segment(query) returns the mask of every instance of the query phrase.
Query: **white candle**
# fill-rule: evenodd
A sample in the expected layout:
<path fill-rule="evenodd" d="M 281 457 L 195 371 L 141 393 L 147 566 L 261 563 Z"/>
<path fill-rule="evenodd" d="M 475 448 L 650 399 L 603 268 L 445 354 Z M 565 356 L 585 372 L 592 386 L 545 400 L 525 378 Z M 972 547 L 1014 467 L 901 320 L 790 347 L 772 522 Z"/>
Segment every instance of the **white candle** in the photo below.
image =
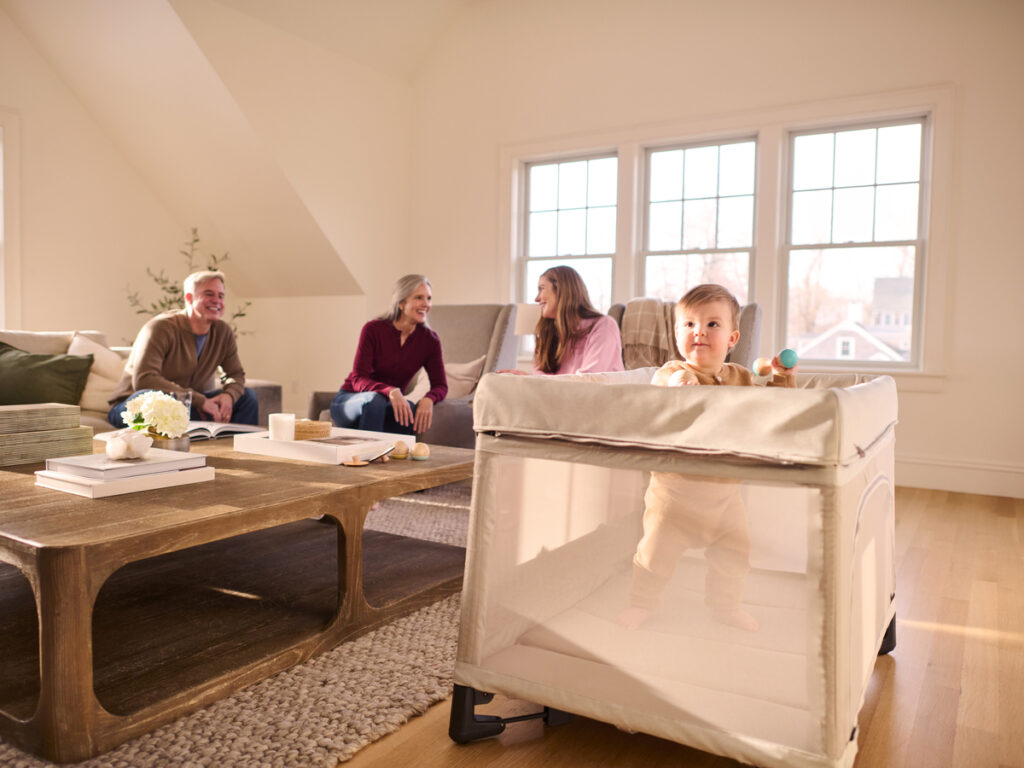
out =
<path fill-rule="evenodd" d="M 295 437 L 295 414 L 287 413 L 275 413 L 269 415 L 269 436 L 271 440 L 292 441 Z"/>

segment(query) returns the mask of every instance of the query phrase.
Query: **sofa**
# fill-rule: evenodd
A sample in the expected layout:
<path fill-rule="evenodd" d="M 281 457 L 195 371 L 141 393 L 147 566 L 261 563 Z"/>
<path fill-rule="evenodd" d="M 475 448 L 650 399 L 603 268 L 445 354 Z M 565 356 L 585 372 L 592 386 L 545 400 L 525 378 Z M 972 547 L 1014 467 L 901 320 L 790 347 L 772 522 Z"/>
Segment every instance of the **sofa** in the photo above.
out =
<path fill-rule="evenodd" d="M 417 438 L 424 443 L 474 449 L 475 439 L 472 424 L 472 402 L 477 382 L 483 374 L 516 367 L 517 345 L 514 331 L 516 308 L 515 304 L 471 304 L 467 305 L 438 305 L 431 308 L 428 324 L 440 337 L 449 387 L 449 396 L 435 406 L 431 428 Z M 313 392 L 309 401 L 308 418 L 330 421 L 329 406 L 338 390 Z M 429 387 L 425 373 L 422 369 L 406 389 L 406 396 L 416 402 Z"/>
<path fill-rule="evenodd" d="M 0 369 L 0 405 L 5 402 L 5 397 L 20 402 L 65 402 L 79 405 L 81 409 L 81 425 L 92 427 L 96 433 L 114 429 L 107 421 L 108 401 L 123 371 L 130 347 L 110 347 L 101 331 L 42 331 L 0 330 L 0 342 L 23 352 L 33 353 L 31 374 L 18 376 Z M 259 402 L 259 424 L 266 425 L 269 413 L 281 411 L 282 389 L 280 385 L 267 380 L 247 379 L 245 384 L 256 392 Z M 9 348 L 0 345 L 0 353 Z M 93 355 L 91 360 L 84 355 Z"/>

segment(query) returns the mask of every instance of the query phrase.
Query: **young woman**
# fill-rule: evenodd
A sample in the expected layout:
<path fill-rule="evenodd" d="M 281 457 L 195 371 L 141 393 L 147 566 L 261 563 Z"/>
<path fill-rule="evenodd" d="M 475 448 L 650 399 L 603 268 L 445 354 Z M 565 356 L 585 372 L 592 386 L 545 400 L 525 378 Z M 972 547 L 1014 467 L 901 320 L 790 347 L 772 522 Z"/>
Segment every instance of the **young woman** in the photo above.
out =
<path fill-rule="evenodd" d="M 556 266 L 545 271 L 538 280 L 538 292 L 535 300 L 541 307 L 541 316 L 535 331 L 534 373 L 543 375 L 623 371 L 622 350 L 619 329 L 614 319 L 597 311 L 592 305 L 585 285 L 576 270 L 567 266 Z M 517 370 L 509 370 L 502 373 L 524 373 Z"/>
<path fill-rule="evenodd" d="M 365 324 L 361 332 L 351 372 L 330 405 L 331 418 L 335 426 L 405 434 L 422 433 L 431 426 L 433 405 L 446 398 L 447 385 L 439 336 L 425 324 L 431 305 L 431 283 L 425 275 L 411 274 L 400 278 L 395 285 L 390 311 Z M 427 371 L 431 388 L 416 405 L 405 399 L 403 392 L 421 366 Z"/>

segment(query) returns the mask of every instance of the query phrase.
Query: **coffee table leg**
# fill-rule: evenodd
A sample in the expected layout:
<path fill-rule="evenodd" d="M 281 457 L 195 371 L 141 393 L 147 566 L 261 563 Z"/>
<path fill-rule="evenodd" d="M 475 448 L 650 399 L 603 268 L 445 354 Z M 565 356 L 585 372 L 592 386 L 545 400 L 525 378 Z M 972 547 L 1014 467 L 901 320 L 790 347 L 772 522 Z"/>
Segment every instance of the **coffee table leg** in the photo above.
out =
<path fill-rule="evenodd" d="M 83 552 L 74 548 L 42 551 L 38 560 L 38 588 L 41 697 L 34 722 L 39 729 L 44 757 L 59 762 L 78 761 L 95 754 L 95 728 L 99 706 L 94 694 L 91 643 L 91 613 L 96 592 L 92 587 Z"/>

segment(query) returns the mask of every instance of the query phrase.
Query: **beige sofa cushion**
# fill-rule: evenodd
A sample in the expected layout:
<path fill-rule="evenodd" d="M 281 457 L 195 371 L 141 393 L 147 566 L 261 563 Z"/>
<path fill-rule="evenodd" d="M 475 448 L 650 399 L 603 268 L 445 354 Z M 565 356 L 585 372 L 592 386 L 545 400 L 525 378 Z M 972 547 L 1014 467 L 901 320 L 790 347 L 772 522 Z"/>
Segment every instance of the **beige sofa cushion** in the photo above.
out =
<path fill-rule="evenodd" d="M 68 353 L 80 355 L 93 354 L 94 361 L 79 403 L 82 410 L 105 411 L 109 409 L 109 401 L 122 375 L 126 361 L 122 356 L 82 334 L 75 332 L 68 347 Z"/>
<path fill-rule="evenodd" d="M 482 356 L 477 359 L 466 363 L 445 363 L 445 370 L 448 388 L 447 399 L 456 399 L 468 397 L 474 390 L 482 374 L 486 356 Z M 414 385 L 406 397 L 414 402 L 418 402 L 430 389 L 429 377 L 424 369 L 420 369 L 416 377 Z"/>

